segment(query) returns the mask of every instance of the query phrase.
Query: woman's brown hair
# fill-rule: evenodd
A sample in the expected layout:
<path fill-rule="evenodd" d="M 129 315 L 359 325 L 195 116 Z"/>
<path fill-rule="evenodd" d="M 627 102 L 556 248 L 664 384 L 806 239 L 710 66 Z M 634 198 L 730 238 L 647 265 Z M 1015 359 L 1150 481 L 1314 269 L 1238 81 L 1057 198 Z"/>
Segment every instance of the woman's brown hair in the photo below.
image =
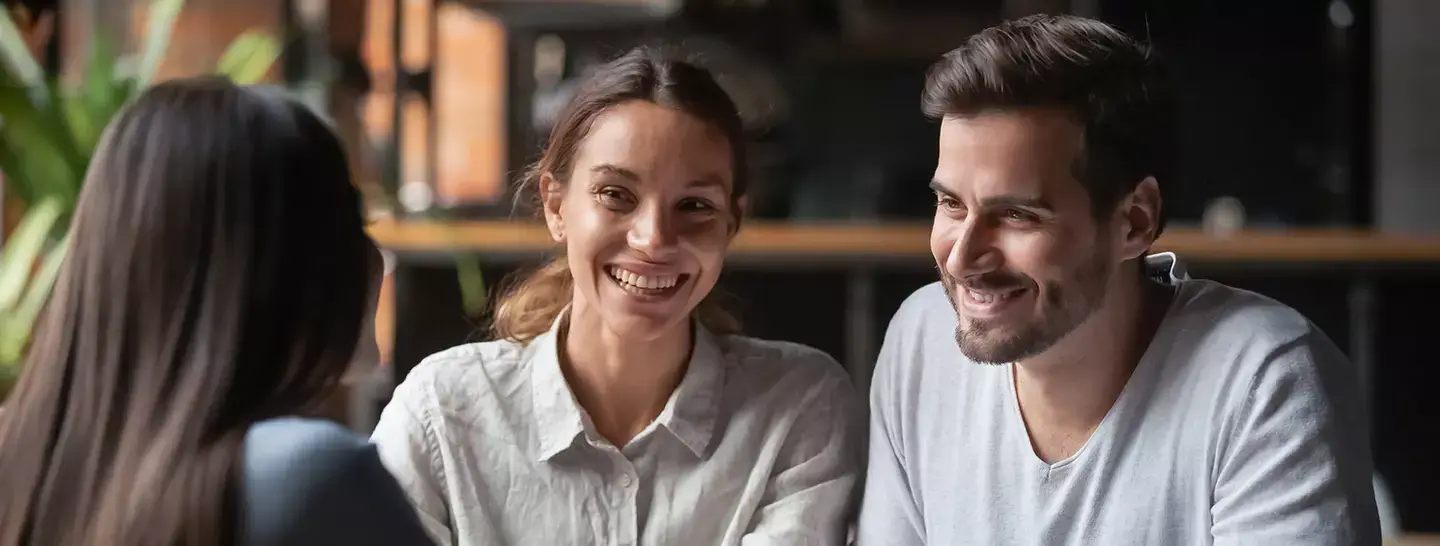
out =
<path fill-rule="evenodd" d="M 540 159 L 527 170 L 518 189 L 522 192 L 533 192 L 538 213 L 540 177 L 548 173 L 562 184 L 568 183 L 576 154 L 598 117 L 614 106 L 631 101 L 646 101 L 683 112 L 717 128 L 728 138 L 732 154 L 731 210 L 735 211 L 735 228 L 739 228 L 741 211 L 738 202 L 748 190 L 748 164 L 746 160 L 744 127 L 734 103 L 708 71 L 693 64 L 674 59 L 652 48 L 637 48 L 593 71 L 558 117 Z M 498 339 L 527 342 L 548 330 L 573 297 L 572 276 L 564 256 L 557 256 L 536 269 L 517 277 L 497 300 L 491 333 Z M 713 291 L 696 308 L 696 318 L 709 330 L 719 333 L 739 332 L 739 321 L 719 304 L 717 292 Z"/>
<path fill-rule="evenodd" d="M 234 545 L 242 514 L 237 503 L 244 436 L 252 422 L 305 412 L 334 389 L 346 369 L 359 338 L 367 303 L 374 249 L 365 234 L 360 199 L 351 182 L 344 153 L 336 137 L 318 117 L 291 100 L 215 77 L 163 83 L 146 91 L 108 127 L 91 165 L 71 228 L 68 255 L 19 380 L 0 421 L 0 546 L 161 545 Z"/>

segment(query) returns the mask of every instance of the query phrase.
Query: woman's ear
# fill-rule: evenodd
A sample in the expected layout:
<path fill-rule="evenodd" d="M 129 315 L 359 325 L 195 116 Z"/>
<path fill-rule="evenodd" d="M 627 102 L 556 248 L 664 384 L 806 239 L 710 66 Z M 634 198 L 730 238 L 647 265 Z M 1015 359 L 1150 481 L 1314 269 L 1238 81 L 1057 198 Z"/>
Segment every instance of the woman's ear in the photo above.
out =
<path fill-rule="evenodd" d="M 1152 176 L 1148 176 L 1138 184 L 1122 202 L 1118 211 L 1121 223 L 1120 248 L 1123 257 L 1127 259 L 1141 258 L 1149 251 L 1157 236 L 1162 203 L 1157 180 Z"/>
<path fill-rule="evenodd" d="M 538 191 L 547 227 L 553 240 L 558 243 L 564 243 L 565 237 L 564 221 L 562 210 L 564 187 L 550 172 L 542 173 L 538 182 Z"/>

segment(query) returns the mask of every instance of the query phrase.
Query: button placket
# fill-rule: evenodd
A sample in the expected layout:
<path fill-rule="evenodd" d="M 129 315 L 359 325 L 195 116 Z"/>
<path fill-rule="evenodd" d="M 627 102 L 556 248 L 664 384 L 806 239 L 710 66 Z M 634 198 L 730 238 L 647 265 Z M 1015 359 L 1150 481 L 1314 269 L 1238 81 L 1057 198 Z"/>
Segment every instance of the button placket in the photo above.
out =
<path fill-rule="evenodd" d="M 621 546 L 633 546 L 637 540 L 636 531 L 638 525 L 635 500 L 638 481 L 633 465 L 617 450 L 613 455 L 619 475 L 616 479 L 616 483 L 620 486 L 615 496 L 617 516 L 614 520 L 616 524 L 615 534 Z"/>

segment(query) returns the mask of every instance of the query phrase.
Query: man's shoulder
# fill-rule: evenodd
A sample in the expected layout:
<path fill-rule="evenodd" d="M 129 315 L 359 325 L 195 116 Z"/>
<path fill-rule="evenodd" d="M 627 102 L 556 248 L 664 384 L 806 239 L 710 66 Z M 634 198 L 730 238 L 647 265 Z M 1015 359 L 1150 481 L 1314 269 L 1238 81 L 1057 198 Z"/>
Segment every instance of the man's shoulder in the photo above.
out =
<path fill-rule="evenodd" d="M 1357 371 L 1329 337 L 1297 310 L 1266 296 L 1211 281 L 1193 280 L 1182 284 L 1176 308 L 1165 327 L 1170 372 L 1189 376 L 1188 386 L 1212 384 L 1221 389 L 1233 389 L 1236 403 L 1270 387 L 1288 385 L 1292 388 L 1320 389 L 1323 383 L 1350 381 L 1350 377 L 1358 378 Z"/>
<path fill-rule="evenodd" d="M 920 336 L 931 330 L 941 330 L 952 333 L 956 323 L 956 317 L 948 296 L 941 282 L 935 281 L 918 288 L 903 300 L 890 322 L 889 331 L 893 333 Z"/>
<path fill-rule="evenodd" d="M 955 340 L 958 319 L 941 282 L 932 282 L 916 290 L 903 301 L 889 323 L 871 381 L 872 403 L 890 403 L 915 404 L 922 403 L 915 393 L 932 388 L 952 390 L 967 384 L 973 374 L 993 371 L 979 366 L 968 365 Z"/>
<path fill-rule="evenodd" d="M 1248 330 L 1266 337 L 1278 339 L 1291 338 L 1309 332 L 1313 327 L 1306 317 L 1293 308 L 1272 298 L 1247 290 L 1208 280 L 1197 279 L 1183 281 L 1178 292 L 1178 318 L 1198 324 L 1214 323 L 1215 327 L 1227 332 L 1242 332 Z"/>
<path fill-rule="evenodd" d="M 1208 352 L 1212 350 L 1248 357 L 1257 357 L 1296 343 L 1309 343 L 1324 337 L 1315 325 L 1294 308 L 1264 295 L 1209 280 L 1188 280 L 1181 284 L 1165 329 L 1172 338 L 1172 344 L 1188 346 L 1193 351 Z"/>

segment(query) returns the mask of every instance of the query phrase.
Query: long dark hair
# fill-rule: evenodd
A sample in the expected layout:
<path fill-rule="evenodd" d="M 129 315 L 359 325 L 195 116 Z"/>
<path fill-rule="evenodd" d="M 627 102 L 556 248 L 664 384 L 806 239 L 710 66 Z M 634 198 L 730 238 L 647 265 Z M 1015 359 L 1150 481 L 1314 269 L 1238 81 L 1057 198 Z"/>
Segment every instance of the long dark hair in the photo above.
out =
<path fill-rule="evenodd" d="M 686 113 L 718 129 L 727 137 L 732 153 L 733 184 L 730 196 L 738 229 L 740 209 L 736 204 L 748 191 L 749 176 L 743 123 L 734 102 L 706 69 L 678 59 L 659 49 L 641 46 L 592 71 L 563 111 L 552 128 L 542 155 L 525 173 L 518 190 L 532 193 L 539 214 L 539 179 L 547 172 L 561 183 L 568 183 L 574 158 L 597 118 L 614 106 L 634 100 L 646 101 Z M 563 256 L 549 261 L 537 269 L 518 277 L 500 297 L 496 305 L 491 330 L 495 338 L 526 342 L 548 330 L 572 298 L 572 275 Z M 696 309 L 697 320 L 715 333 L 737 333 L 740 328 L 738 320 L 721 306 L 713 290 Z"/>
<path fill-rule="evenodd" d="M 68 255 L 19 380 L 0 421 L 0 545 L 233 545 L 237 528 L 240 455 L 248 425 L 267 418 L 305 412 L 336 387 L 356 347 L 366 309 L 374 250 L 365 234 L 360 199 L 351 182 L 342 146 L 329 128 L 303 106 L 276 94 L 208 77 L 161 84 L 145 92 L 108 127 L 90 167 L 71 228 Z"/>

